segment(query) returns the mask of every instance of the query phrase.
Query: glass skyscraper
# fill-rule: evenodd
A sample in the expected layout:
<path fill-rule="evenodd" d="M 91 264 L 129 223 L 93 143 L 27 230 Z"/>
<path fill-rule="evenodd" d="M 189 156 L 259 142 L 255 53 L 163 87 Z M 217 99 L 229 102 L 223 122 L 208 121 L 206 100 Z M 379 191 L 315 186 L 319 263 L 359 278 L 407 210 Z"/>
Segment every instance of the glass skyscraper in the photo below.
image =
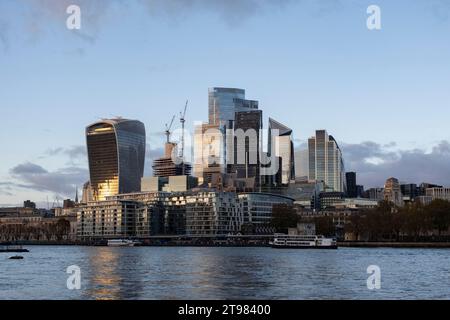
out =
<path fill-rule="evenodd" d="M 294 150 L 293 142 L 292 137 L 292 129 L 269 117 L 269 147 L 268 149 L 270 152 L 275 151 L 275 157 L 279 158 L 280 167 L 278 171 L 279 171 L 274 182 L 278 185 L 282 184 L 287 185 L 291 180 L 295 179 L 295 173 Z M 277 133 L 275 136 L 275 131 Z"/>
<path fill-rule="evenodd" d="M 258 102 L 256 101 L 245 99 L 245 90 L 234 88 L 222 88 L 216 87 L 214 88 L 210 88 L 208 92 L 208 117 L 210 125 L 218 125 L 221 127 L 226 126 L 224 127 L 230 128 L 230 121 L 235 121 L 235 112 L 245 111 L 249 111 L 252 109 L 258 109 Z"/>
<path fill-rule="evenodd" d="M 89 165 L 91 190 L 94 201 L 104 201 L 106 197 L 118 194 L 136 192 L 140 191 L 141 178 L 143 177 L 145 156 L 146 140 L 145 128 L 144 124 L 138 121 L 119 118 L 116 119 L 103 120 L 86 127 L 86 136 Z"/>
<path fill-rule="evenodd" d="M 324 130 L 317 130 L 315 137 L 308 138 L 309 166 L 309 180 L 323 181 L 326 185 L 327 188 L 337 192 L 345 192 L 346 188 L 344 163 L 341 151 L 335 139 Z"/>

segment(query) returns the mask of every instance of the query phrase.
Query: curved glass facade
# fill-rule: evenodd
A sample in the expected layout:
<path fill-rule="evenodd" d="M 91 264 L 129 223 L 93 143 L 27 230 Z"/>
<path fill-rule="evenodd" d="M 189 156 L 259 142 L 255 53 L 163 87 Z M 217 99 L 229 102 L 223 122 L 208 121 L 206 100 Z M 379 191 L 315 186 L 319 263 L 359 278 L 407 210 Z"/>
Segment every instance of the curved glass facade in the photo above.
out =
<path fill-rule="evenodd" d="M 122 193 L 127 193 L 140 191 L 140 183 L 143 176 L 144 170 L 146 139 L 144 124 L 136 120 L 118 119 L 104 120 L 91 125 L 86 128 L 87 149 L 88 153 L 91 186 L 94 200 L 99 201 L 105 200 L 106 197 Z"/>

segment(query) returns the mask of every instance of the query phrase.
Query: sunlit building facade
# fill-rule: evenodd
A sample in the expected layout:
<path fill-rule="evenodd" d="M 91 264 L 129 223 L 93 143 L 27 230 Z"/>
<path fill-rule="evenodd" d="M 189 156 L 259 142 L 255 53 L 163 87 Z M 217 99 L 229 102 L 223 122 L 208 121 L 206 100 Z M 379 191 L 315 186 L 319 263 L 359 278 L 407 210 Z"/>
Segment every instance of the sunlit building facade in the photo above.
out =
<path fill-rule="evenodd" d="M 309 180 L 322 181 L 325 183 L 327 188 L 336 192 L 346 192 L 345 172 L 344 163 L 341 151 L 335 139 L 324 130 L 317 130 L 315 136 L 308 139 L 309 165 Z"/>
<path fill-rule="evenodd" d="M 385 183 L 384 190 L 384 200 L 390 202 L 394 203 L 397 206 L 401 206 L 404 204 L 403 201 L 403 197 L 398 179 L 392 177 L 388 179 L 387 179 Z"/>
<path fill-rule="evenodd" d="M 121 193 L 127 193 L 140 191 L 141 178 L 143 177 L 145 156 L 146 140 L 145 129 L 144 124 L 138 121 L 118 118 L 118 119 L 105 120 L 92 124 L 86 128 L 86 134 L 90 176 L 90 185 L 92 196 L 94 201 L 101 201 L 106 199 L 106 197 Z"/>

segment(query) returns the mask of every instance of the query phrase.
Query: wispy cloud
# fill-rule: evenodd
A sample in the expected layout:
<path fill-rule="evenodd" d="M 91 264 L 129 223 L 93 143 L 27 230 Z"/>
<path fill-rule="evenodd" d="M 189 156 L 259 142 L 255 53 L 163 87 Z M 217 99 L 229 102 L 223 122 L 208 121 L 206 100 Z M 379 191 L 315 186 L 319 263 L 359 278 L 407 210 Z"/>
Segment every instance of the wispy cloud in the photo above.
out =
<path fill-rule="evenodd" d="M 53 171 L 49 171 L 37 164 L 29 162 L 26 162 L 13 167 L 10 171 L 11 176 L 15 182 L 3 183 L 4 185 L 9 186 L 11 191 L 14 188 L 23 188 L 41 192 L 51 192 L 57 195 L 64 196 L 73 196 L 75 188 L 78 186 L 82 186 L 88 179 L 88 170 L 84 168 L 74 167 L 66 167 Z"/>

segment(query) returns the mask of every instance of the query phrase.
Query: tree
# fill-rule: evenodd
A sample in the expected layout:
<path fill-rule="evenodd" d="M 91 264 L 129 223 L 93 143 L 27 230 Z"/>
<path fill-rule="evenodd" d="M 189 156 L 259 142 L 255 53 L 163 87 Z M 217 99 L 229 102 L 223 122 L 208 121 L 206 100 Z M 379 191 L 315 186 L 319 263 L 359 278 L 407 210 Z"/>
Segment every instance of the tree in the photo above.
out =
<path fill-rule="evenodd" d="M 287 228 L 295 228 L 300 220 L 300 216 L 298 215 L 293 207 L 285 204 L 278 204 L 273 206 L 272 213 L 272 220 L 271 218 L 270 226 L 274 227 L 278 232 L 287 232 Z"/>
<path fill-rule="evenodd" d="M 438 230 L 438 234 L 440 237 L 443 231 L 448 231 L 450 224 L 450 202 L 445 200 L 437 199 L 431 202 L 425 209 L 430 216 L 433 227 Z"/>

